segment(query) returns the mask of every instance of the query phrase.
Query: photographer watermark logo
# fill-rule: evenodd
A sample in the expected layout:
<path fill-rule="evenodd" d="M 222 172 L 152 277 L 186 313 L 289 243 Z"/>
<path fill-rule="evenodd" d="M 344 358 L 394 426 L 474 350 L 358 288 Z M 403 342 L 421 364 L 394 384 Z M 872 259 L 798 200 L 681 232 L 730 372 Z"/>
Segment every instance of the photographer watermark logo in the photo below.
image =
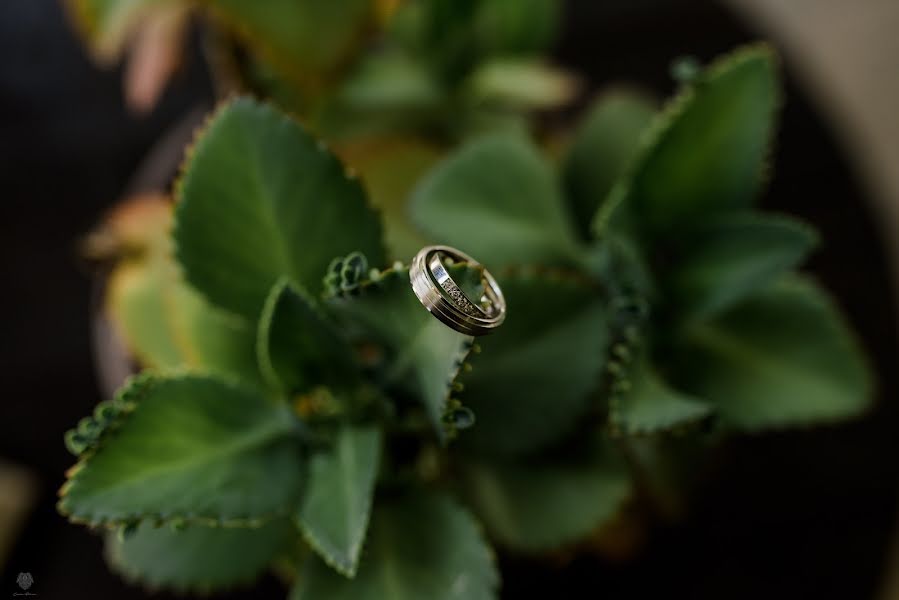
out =
<path fill-rule="evenodd" d="M 26 572 L 24 573 L 19 573 L 16 579 L 16 582 L 23 591 L 14 593 L 13 596 L 35 596 L 37 595 L 28 591 L 35 581 L 33 577 L 30 573 Z"/>

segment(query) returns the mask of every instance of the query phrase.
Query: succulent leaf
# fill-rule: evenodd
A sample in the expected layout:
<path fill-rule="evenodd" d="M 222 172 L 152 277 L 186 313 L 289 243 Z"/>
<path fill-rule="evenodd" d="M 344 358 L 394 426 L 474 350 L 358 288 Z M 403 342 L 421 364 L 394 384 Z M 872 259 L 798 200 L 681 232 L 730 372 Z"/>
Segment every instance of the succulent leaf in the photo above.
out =
<path fill-rule="evenodd" d="M 106 536 L 106 558 L 110 566 L 128 580 L 141 583 L 154 589 L 163 588 L 184 592 L 202 592 L 219 591 L 252 582 L 295 537 L 295 530 L 287 519 L 275 519 L 256 528 L 232 527 L 212 527 L 193 525 L 178 529 L 145 522 L 139 525 L 132 535 L 123 540 L 111 533 Z"/>
<path fill-rule="evenodd" d="M 616 181 L 636 155 L 641 137 L 656 113 L 655 103 L 640 93 L 624 89 L 617 90 L 613 89 L 597 97 L 578 128 L 564 161 L 562 173 L 568 203 L 572 212 L 574 221 L 584 239 L 589 238 L 592 218 Z"/>
<path fill-rule="evenodd" d="M 170 235 L 172 223 L 172 205 L 168 198 L 159 194 L 133 197 L 118 207 L 95 235 L 113 241 L 118 257 L 106 283 L 103 311 L 127 349 L 141 367 L 163 370 L 178 368 L 234 376 L 253 384 L 262 383 L 253 350 L 254 328 L 247 320 L 212 307 L 184 281 L 174 260 Z"/>
<path fill-rule="evenodd" d="M 478 33 L 484 54 L 488 56 L 525 56 L 537 54 L 548 50 L 555 38 L 562 15 L 561 5 L 553 0 L 490 0 L 479 3 L 474 31 Z"/>
<path fill-rule="evenodd" d="M 520 59 L 498 58 L 480 64 L 471 74 L 465 83 L 465 87 L 468 101 L 481 107 L 496 110 L 546 110 L 559 107 L 571 101 L 578 92 L 580 84 L 575 76 L 563 70 L 532 59 Z"/>
<path fill-rule="evenodd" d="M 348 579 L 338 574 L 317 557 L 312 557 L 304 563 L 290 596 L 291 600 L 301 600 L 325 598 L 336 600 L 428 599 L 433 600 L 489 600 L 495 598 L 499 579 L 491 550 L 483 539 L 478 525 L 469 513 L 444 496 L 424 491 L 417 491 L 379 502 L 375 508 L 365 552 L 355 579 Z"/>
<path fill-rule="evenodd" d="M 148 12 L 158 12 L 176 4 L 174 0 L 66 0 L 65 4 L 69 10 L 75 25 L 98 60 L 107 63 L 119 59 L 130 36 Z"/>
<path fill-rule="evenodd" d="M 263 2 L 247 2 L 243 0 L 207 0 L 207 4 L 212 12 L 247 41 L 251 49 L 281 71 L 287 80 L 293 80 L 307 87 L 327 78 L 360 47 L 366 32 L 375 22 L 374 4 L 368 0 L 331 0 L 327 2 L 316 0 L 267 0 Z"/>
<path fill-rule="evenodd" d="M 291 510 L 299 497 L 305 463 L 299 443 L 298 424 L 286 407 L 273 404 L 255 391 L 210 377 L 188 375 L 180 376 L 141 376 L 121 391 L 117 400 L 124 408 L 115 426 L 107 427 L 92 450 L 84 453 L 61 490 L 59 509 L 73 521 L 95 525 L 123 523 L 146 519 L 168 521 L 177 519 L 208 524 L 232 524 L 260 522 Z M 245 492 L 265 488 L 266 494 Z"/>
<path fill-rule="evenodd" d="M 588 283 L 550 272 L 542 274 L 522 274 L 501 278 L 500 282 L 509 307 L 506 321 L 496 332 L 478 341 L 481 351 L 470 356 L 471 371 L 460 374 L 459 380 L 464 386 L 459 398 L 476 414 L 477 424 L 460 437 L 459 444 L 469 452 L 508 455 L 534 451 L 562 437 L 589 411 L 592 393 L 598 387 L 610 338 L 607 315 L 597 289 Z"/>
<path fill-rule="evenodd" d="M 378 275 L 377 279 L 364 282 L 350 293 L 327 299 L 327 307 L 359 343 L 375 344 L 383 353 L 377 366 L 379 383 L 387 390 L 397 390 L 419 400 L 424 408 L 439 437 L 444 438 L 443 415 L 453 382 L 471 345 L 471 338 L 451 329 L 432 316 L 421 304 L 413 292 L 409 280 L 408 268 L 391 268 Z M 480 276 L 476 270 L 463 265 L 455 265 L 452 272 L 454 279 L 465 280 L 465 272 L 470 270 Z"/>
<path fill-rule="evenodd" d="M 360 250 L 376 265 L 385 263 L 379 216 L 367 205 L 360 182 L 348 176 L 340 162 L 295 122 L 269 107 L 244 98 L 228 103 L 214 116 L 190 153 L 179 188 L 175 233 L 178 257 L 188 280 L 213 303 L 255 321 L 273 284 L 284 275 L 316 296 L 322 289 L 322 276 L 333 257 Z"/>
<path fill-rule="evenodd" d="M 502 135 L 483 138 L 468 144 L 439 164 L 417 186 L 411 201 L 411 213 L 416 224 L 438 242 L 445 242 L 471 255 L 489 268 L 496 269 L 511 265 L 570 263 L 578 262 L 580 250 L 550 166 L 534 146 L 523 137 Z"/>
<path fill-rule="evenodd" d="M 832 301 L 813 282 L 790 276 L 747 298 L 741 303 L 711 320 L 696 323 L 687 328 L 679 346 L 673 353 L 675 365 L 669 372 L 677 374 L 679 386 L 712 403 L 725 426 L 731 429 L 753 431 L 775 427 L 799 426 L 851 417 L 866 409 L 870 403 L 871 377 L 855 340 Z"/>
<path fill-rule="evenodd" d="M 326 563 L 345 576 L 355 576 L 369 521 L 375 484 L 379 467 L 382 437 L 380 430 L 370 427 L 344 426 L 338 432 L 332 448 L 310 456 L 308 486 L 297 515 L 298 521 L 305 538 Z"/>
<path fill-rule="evenodd" d="M 655 433 L 694 423 L 712 414 L 712 407 L 704 401 L 674 389 L 657 374 L 649 363 L 647 358 L 643 358 L 632 368 L 628 370 L 626 378 L 627 385 L 625 389 L 614 390 L 610 402 L 610 420 L 614 432 L 632 435 Z"/>
<path fill-rule="evenodd" d="M 594 230 L 600 234 L 604 233 L 611 217 L 622 218 L 621 212 L 629 214 L 648 235 L 665 236 L 680 227 L 710 214 L 749 208 L 761 185 L 773 132 L 775 113 L 780 100 L 773 52 L 766 46 L 754 46 L 739 50 L 716 61 L 681 92 L 655 120 L 642 142 L 638 157 L 627 172 L 619 178 L 594 219 Z"/>
<path fill-rule="evenodd" d="M 708 220 L 692 229 L 684 240 L 685 248 L 661 277 L 665 288 L 666 302 L 681 313 L 680 318 L 702 318 L 723 311 L 795 267 L 806 257 L 817 241 L 817 236 L 809 226 L 788 217 L 746 213 L 741 213 Z"/>
<path fill-rule="evenodd" d="M 341 157 L 358 172 L 371 201 L 384 214 L 385 236 L 392 258 L 408 262 L 420 248 L 426 245 L 426 240 L 411 222 L 408 208 L 408 199 L 413 186 L 441 157 L 441 148 L 436 144 L 410 137 L 406 138 L 384 139 L 341 143 Z M 409 120 L 408 111 L 400 110 L 397 115 L 404 120 Z"/>
<path fill-rule="evenodd" d="M 359 375 L 352 348 L 309 297 L 287 279 L 282 277 L 273 287 L 265 303 L 259 323 L 257 346 L 260 369 L 271 386 L 289 394 L 304 393 L 316 386 L 323 385 L 343 390 L 358 381 Z"/>
<path fill-rule="evenodd" d="M 627 468 L 608 444 L 597 445 L 583 457 L 554 459 L 541 458 L 509 463 L 478 463 L 465 465 L 464 476 L 465 491 L 477 515 L 484 523 L 490 535 L 503 545 L 518 551 L 546 551 L 582 539 L 617 515 L 633 491 Z"/>

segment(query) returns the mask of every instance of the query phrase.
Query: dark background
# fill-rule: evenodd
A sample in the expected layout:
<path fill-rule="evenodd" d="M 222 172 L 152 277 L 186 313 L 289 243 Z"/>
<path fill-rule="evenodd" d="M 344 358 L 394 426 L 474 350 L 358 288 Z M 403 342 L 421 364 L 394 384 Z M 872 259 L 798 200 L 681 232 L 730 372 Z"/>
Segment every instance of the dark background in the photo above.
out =
<path fill-rule="evenodd" d="M 503 559 L 505 597 L 704 598 L 871 598 L 886 568 L 885 555 L 898 503 L 895 460 L 899 453 L 899 411 L 896 404 L 896 324 L 883 247 L 876 235 L 866 198 L 829 131 L 795 87 L 787 64 L 788 91 L 771 188 L 763 202 L 768 207 L 801 216 L 818 226 L 825 242 L 808 267 L 834 292 L 867 347 L 879 384 L 879 402 L 869 417 L 849 425 L 739 439 L 723 449 L 723 465 L 705 485 L 684 524 L 655 526 L 643 555 L 629 564 L 606 564 L 584 557 L 559 568 L 523 559 Z M 65 21 L 57 0 L 1 0 L 0 7 L 0 252 L 4 292 L 0 297 L 4 317 L 0 368 L 4 392 L 0 405 L 0 457 L 31 468 L 41 480 L 40 500 L 0 577 L 0 596 L 16 592 L 15 575 L 26 570 L 36 578 L 31 591 L 43 598 L 142 598 L 145 592 L 121 581 L 104 566 L 99 538 L 64 521 L 55 511 L 56 490 L 73 459 L 63 448 L 62 435 L 100 399 L 90 348 L 90 272 L 77 261 L 76 242 L 117 198 L 152 142 L 192 107 L 212 99 L 197 49 L 156 111 L 146 119 L 129 116 L 122 108 L 119 72 L 100 71 L 90 64 Z M 621 0 L 615 2 L 571 1 L 556 58 L 586 75 L 596 88 L 609 81 L 630 80 L 662 95 L 672 91 L 667 65 L 675 55 L 691 54 L 705 60 L 757 36 L 716 3 L 708 1 Z M 268 577 L 255 588 L 232 597 L 284 597 L 278 583 Z"/>

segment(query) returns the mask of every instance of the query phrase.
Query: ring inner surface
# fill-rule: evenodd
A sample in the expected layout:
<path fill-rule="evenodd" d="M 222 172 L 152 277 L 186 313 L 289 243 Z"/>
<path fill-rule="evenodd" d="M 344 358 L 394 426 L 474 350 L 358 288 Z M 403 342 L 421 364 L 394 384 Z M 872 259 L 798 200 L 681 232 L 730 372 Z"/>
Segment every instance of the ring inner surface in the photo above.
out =
<path fill-rule="evenodd" d="M 448 298 L 460 310 L 471 317 L 480 318 L 493 318 L 495 311 L 495 306 L 489 285 L 485 285 L 485 292 L 481 302 L 486 300 L 488 304 L 486 309 L 474 303 L 456 283 L 449 274 L 443 262 L 442 253 L 436 250 L 427 260 L 428 269 L 434 280 L 440 287 Z M 482 283 L 485 283 L 482 275 Z"/>

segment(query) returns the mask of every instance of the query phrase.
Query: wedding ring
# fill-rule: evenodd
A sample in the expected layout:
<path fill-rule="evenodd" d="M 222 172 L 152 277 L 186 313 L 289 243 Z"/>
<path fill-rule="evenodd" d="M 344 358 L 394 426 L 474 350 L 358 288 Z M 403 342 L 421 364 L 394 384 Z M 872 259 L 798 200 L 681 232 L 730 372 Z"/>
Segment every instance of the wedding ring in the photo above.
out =
<path fill-rule="evenodd" d="M 451 328 L 467 335 L 480 336 L 491 332 L 505 321 L 506 305 L 501 289 L 491 274 L 472 258 L 458 250 L 447 246 L 428 246 L 419 251 L 413 259 L 410 268 L 410 281 L 414 292 L 421 303 L 432 315 Z M 457 263 L 461 262 L 480 271 L 484 290 L 482 297 L 476 302 L 471 299 L 452 278 L 446 264 L 447 258 Z"/>

